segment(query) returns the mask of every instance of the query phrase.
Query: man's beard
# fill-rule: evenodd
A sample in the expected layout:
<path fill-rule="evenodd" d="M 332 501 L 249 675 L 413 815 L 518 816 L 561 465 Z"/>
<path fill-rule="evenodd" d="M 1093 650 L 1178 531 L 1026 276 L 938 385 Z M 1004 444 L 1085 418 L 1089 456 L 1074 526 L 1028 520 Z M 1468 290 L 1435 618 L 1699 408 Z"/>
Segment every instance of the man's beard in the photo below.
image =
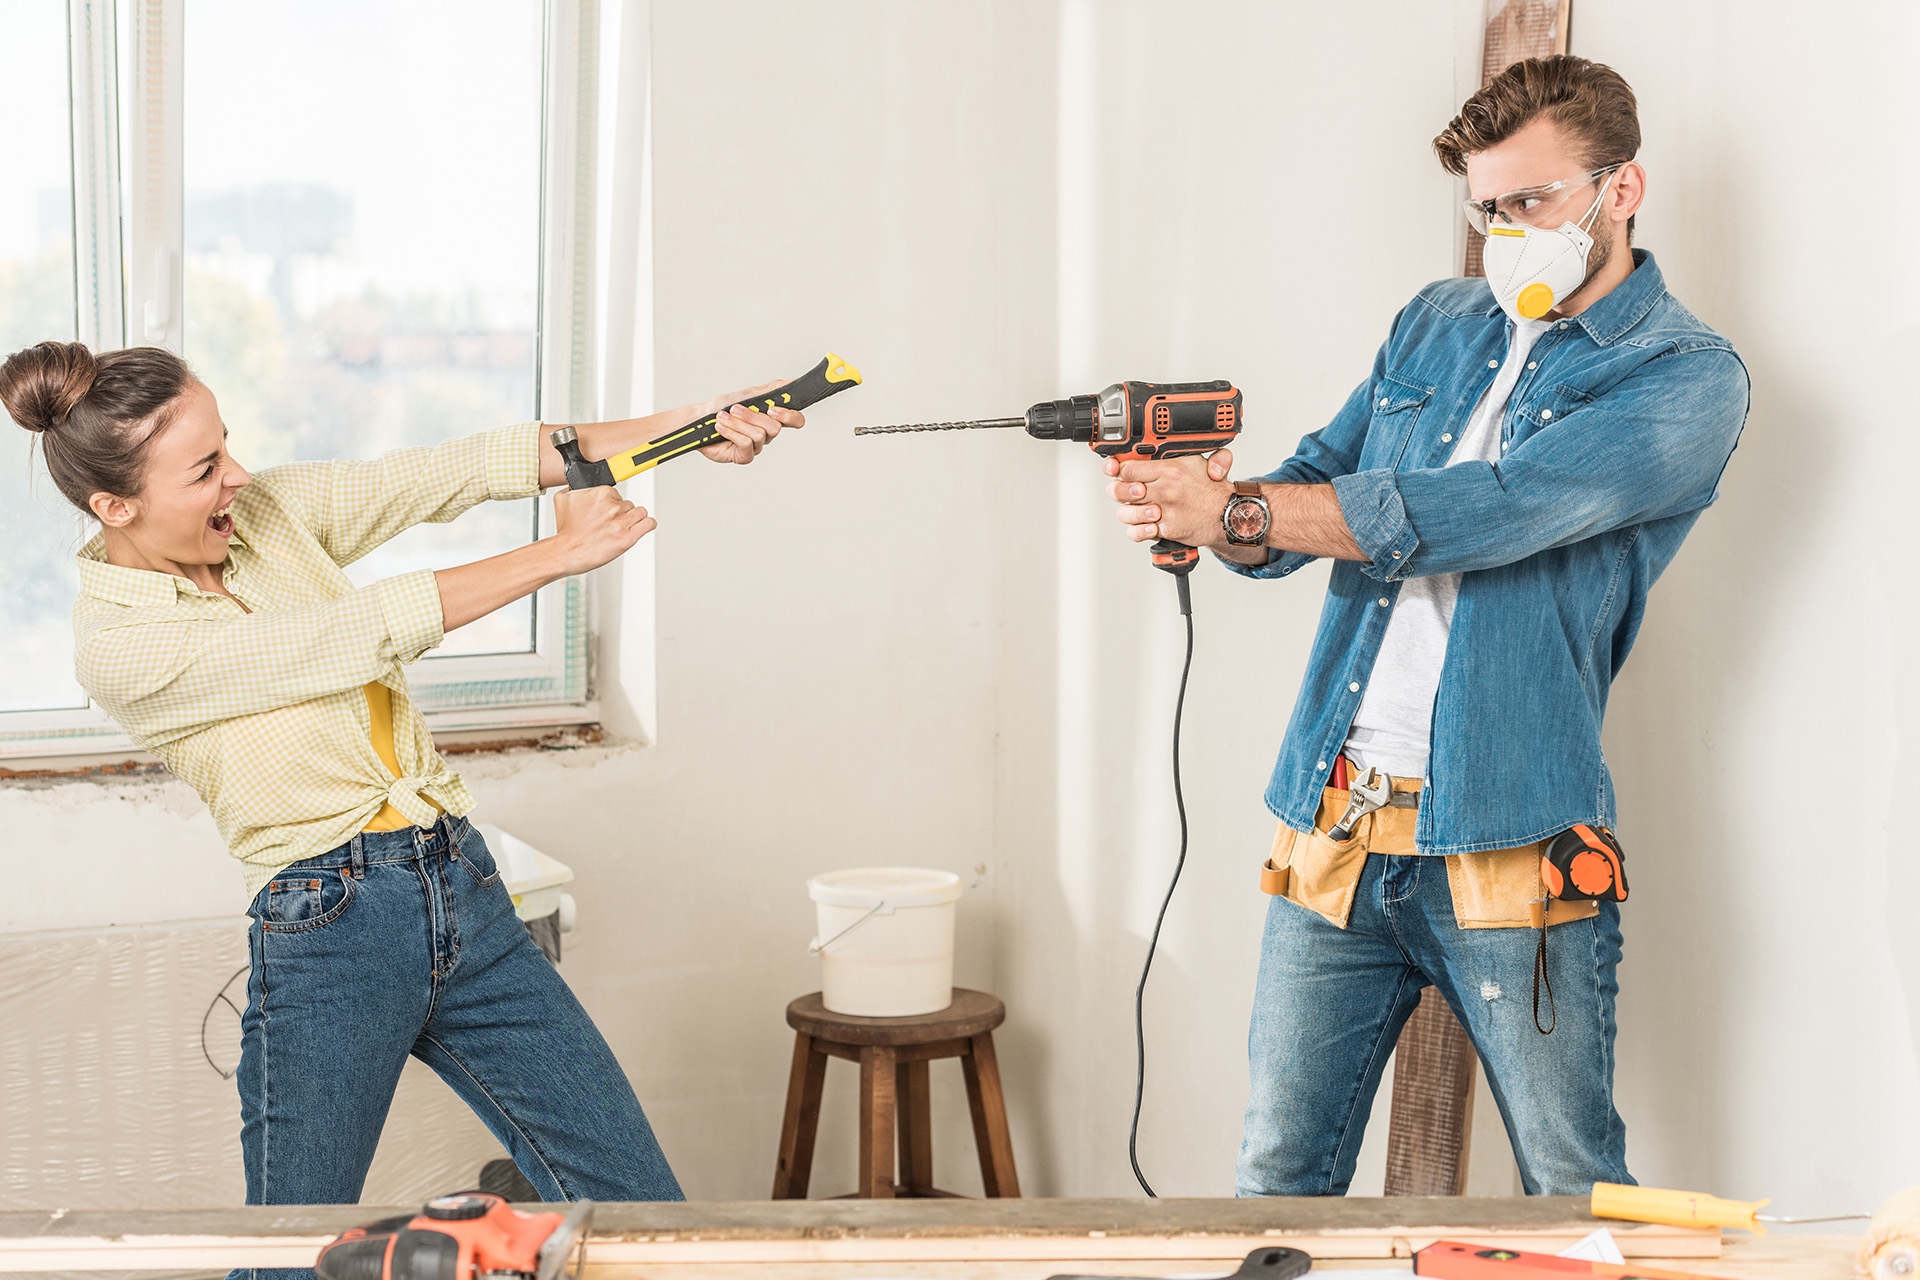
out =
<path fill-rule="evenodd" d="M 1596 239 L 1590 254 L 1586 273 L 1580 286 L 1567 296 L 1566 303 L 1570 303 L 1577 299 L 1585 289 L 1610 263 L 1614 245 L 1613 236 L 1603 239 Z"/>

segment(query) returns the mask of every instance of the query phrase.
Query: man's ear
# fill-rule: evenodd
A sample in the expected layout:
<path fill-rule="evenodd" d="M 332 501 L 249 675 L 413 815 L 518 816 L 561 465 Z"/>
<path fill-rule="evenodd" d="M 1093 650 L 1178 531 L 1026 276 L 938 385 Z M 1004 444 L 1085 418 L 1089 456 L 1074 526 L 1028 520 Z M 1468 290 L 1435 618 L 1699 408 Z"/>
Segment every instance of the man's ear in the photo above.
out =
<path fill-rule="evenodd" d="M 138 505 L 135 500 L 118 497 L 102 491 L 93 493 L 88 500 L 88 506 L 94 516 L 104 527 L 123 528 L 138 515 Z"/>
<path fill-rule="evenodd" d="M 1631 160 L 1615 172 L 1606 203 L 1605 212 L 1610 221 L 1623 223 L 1637 213 L 1646 196 L 1646 175 L 1643 167 Z"/>

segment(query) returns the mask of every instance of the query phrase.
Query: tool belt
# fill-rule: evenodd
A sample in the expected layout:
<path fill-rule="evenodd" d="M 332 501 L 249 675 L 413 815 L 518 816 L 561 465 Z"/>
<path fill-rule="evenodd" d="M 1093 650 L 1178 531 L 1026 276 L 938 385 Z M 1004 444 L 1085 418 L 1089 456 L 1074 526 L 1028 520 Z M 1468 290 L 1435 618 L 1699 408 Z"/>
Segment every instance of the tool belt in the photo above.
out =
<path fill-rule="evenodd" d="M 1382 808 L 1418 810 L 1423 789 L 1404 789 L 1396 786 L 1396 779 L 1375 768 L 1360 771 L 1342 754 L 1336 758 L 1330 785 L 1334 789 L 1348 792 L 1348 803 L 1341 817 L 1327 829 L 1326 835 L 1331 841 L 1342 842 L 1351 839 L 1355 825 L 1366 815 Z M 1268 895 L 1283 896 L 1287 893 L 1290 874 L 1286 868 L 1275 867 L 1271 857 L 1262 865 L 1261 888 Z M 1402 786 L 1415 780 L 1398 779 Z"/>

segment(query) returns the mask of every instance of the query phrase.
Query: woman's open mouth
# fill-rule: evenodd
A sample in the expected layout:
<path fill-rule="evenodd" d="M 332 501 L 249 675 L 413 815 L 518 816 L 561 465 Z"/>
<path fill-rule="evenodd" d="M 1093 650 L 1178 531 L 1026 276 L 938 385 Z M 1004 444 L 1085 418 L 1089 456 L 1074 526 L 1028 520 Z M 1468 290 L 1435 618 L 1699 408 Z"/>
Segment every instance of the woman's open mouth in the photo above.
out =
<path fill-rule="evenodd" d="M 230 508 L 216 513 L 208 519 L 207 524 L 215 533 L 224 538 L 231 538 L 233 531 L 233 519 Z"/>

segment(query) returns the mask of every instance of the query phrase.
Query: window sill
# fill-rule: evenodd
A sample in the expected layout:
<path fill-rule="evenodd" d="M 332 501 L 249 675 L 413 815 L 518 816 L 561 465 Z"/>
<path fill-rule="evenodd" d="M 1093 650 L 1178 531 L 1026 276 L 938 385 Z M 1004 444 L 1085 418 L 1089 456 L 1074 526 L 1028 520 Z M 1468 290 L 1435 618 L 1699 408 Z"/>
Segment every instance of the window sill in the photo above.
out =
<path fill-rule="evenodd" d="M 608 739 L 598 720 L 580 720 L 581 713 L 595 709 L 572 708 L 573 720 L 444 729 L 433 725 L 434 744 L 443 756 L 472 756 L 522 750 L 567 751 L 603 745 Z M 147 753 L 136 750 L 85 755 L 58 755 L 13 757 L 0 766 L 0 787 L 15 783 L 81 780 L 102 782 L 159 781 L 173 777 L 162 762 Z"/>

